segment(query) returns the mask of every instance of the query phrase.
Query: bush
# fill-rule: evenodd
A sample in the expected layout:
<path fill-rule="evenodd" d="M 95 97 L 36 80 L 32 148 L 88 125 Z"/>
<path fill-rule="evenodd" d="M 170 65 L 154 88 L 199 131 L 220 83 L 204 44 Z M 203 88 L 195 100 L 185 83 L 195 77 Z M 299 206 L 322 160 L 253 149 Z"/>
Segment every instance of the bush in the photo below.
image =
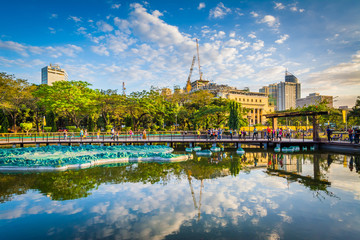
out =
<path fill-rule="evenodd" d="M 66 128 L 68 131 L 69 132 L 76 132 L 81 130 L 78 130 L 76 126 L 66 126 Z"/>
<path fill-rule="evenodd" d="M 52 128 L 53 127 L 45 127 L 43 128 L 44 132 L 51 132 Z"/>
<path fill-rule="evenodd" d="M 33 125 L 32 123 L 21 123 L 20 126 L 22 129 L 22 130 L 26 132 L 27 135 L 28 133 L 31 129 L 32 129 Z"/>
<path fill-rule="evenodd" d="M 110 132 L 113 127 L 113 125 L 109 124 L 111 125 L 106 125 L 106 132 Z"/>

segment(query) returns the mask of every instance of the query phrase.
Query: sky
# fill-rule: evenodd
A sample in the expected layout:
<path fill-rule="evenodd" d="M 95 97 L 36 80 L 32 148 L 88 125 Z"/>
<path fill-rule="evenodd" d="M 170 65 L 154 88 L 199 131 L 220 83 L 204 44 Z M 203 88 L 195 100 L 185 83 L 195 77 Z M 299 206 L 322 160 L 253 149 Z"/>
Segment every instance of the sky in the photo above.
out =
<path fill-rule="evenodd" d="M 185 86 L 193 57 L 196 53 L 196 38 L 199 42 L 200 62 L 204 78 L 219 84 L 226 84 L 241 89 L 248 87 L 256 93 L 262 86 L 283 81 L 286 70 L 295 75 L 302 84 L 302 98 L 314 92 L 335 97 L 335 106 L 353 106 L 360 91 L 360 0 L 343 0 L 259 1 L 261 0 L 243 1 L 239 0 L 207 1 L 174 0 L 170 1 L 84 0 L 43 1 L 39 0 L 13 0 L 1 2 L 0 27 L 0 71 L 26 79 L 31 83 L 41 84 L 41 68 L 51 64 L 57 64 L 68 72 L 69 80 L 88 81 L 95 89 L 117 89 L 122 93 L 122 82 L 126 87 L 126 94 L 136 91 L 149 90 L 151 86 L 164 87 Z M 196 62 L 191 80 L 199 80 L 199 70 Z"/>

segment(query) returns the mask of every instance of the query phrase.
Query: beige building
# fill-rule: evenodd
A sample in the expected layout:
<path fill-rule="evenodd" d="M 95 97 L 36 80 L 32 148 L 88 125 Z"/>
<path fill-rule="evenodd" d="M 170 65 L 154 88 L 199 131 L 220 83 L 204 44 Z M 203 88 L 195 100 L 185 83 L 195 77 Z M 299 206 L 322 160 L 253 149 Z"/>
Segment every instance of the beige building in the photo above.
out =
<path fill-rule="evenodd" d="M 266 122 L 266 118 L 264 115 L 269 113 L 274 112 L 274 106 L 269 105 L 269 98 L 267 94 L 263 93 L 251 92 L 240 90 L 232 90 L 228 91 L 221 92 L 221 96 L 234 101 L 241 103 L 242 107 L 249 109 L 248 116 L 244 116 L 250 118 L 250 125 L 256 124 L 260 124 L 258 123 L 265 124 Z"/>
<path fill-rule="evenodd" d="M 242 107 L 249 109 L 248 114 L 243 117 L 250 119 L 250 124 L 252 125 L 261 123 L 262 124 L 266 124 L 266 118 L 264 115 L 275 111 L 274 107 L 269 102 L 269 98 L 268 94 L 255 92 L 251 92 L 247 90 L 240 90 L 235 87 L 231 87 L 227 85 L 219 85 L 215 83 L 203 80 L 199 80 L 192 83 L 192 87 L 191 92 L 202 90 L 210 91 L 216 97 L 224 98 L 235 101 L 241 103 Z"/>
<path fill-rule="evenodd" d="M 327 103 L 327 106 L 331 108 L 333 107 L 333 96 L 325 96 L 321 95 L 318 93 L 312 93 L 310 94 L 304 98 L 297 99 L 296 102 L 296 107 L 303 108 L 301 107 L 312 105 L 316 105 L 324 101 L 328 102 Z"/>
<path fill-rule="evenodd" d="M 59 65 L 54 64 L 50 64 L 50 66 L 47 66 L 41 69 L 41 84 L 46 84 L 52 86 L 53 83 L 57 81 L 68 81 L 68 76 L 65 70 L 61 69 L 59 66 Z"/>
<path fill-rule="evenodd" d="M 172 92 L 170 88 L 162 88 L 161 91 L 161 95 L 166 96 L 172 95 Z"/>

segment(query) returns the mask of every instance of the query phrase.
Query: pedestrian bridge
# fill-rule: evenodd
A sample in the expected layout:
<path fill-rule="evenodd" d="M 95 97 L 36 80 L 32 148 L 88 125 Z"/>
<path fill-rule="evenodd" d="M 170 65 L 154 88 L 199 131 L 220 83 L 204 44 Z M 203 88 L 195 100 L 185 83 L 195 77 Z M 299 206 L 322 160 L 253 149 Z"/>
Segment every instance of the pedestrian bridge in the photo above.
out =
<path fill-rule="evenodd" d="M 337 148 L 345 151 L 360 152 L 360 145 L 342 141 L 338 141 L 329 143 L 322 141 L 315 141 L 312 139 L 307 139 L 304 135 L 299 138 L 285 138 L 279 139 L 265 138 L 264 134 L 260 133 L 257 137 L 252 135 L 243 136 L 236 134 L 231 136 L 229 133 L 214 137 L 209 135 L 205 132 L 198 134 L 195 132 L 177 131 L 175 132 L 162 132 L 154 134 L 147 134 L 145 138 L 141 133 L 136 133 L 132 135 L 121 133 L 114 135 L 107 133 L 90 133 L 86 136 L 82 137 L 77 133 L 44 133 L 27 135 L 23 134 L 4 134 L 0 139 L 0 146 L 16 147 L 50 145 L 67 145 L 100 144 L 108 145 L 131 144 L 163 144 L 170 145 L 183 144 L 191 146 L 199 144 L 221 144 L 232 145 L 237 148 L 239 144 L 254 145 L 262 147 L 274 147 L 279 143 L 281 147 L 296 146 L 314 146 L 317 148 L 328 148 L 326 149 Z"/>

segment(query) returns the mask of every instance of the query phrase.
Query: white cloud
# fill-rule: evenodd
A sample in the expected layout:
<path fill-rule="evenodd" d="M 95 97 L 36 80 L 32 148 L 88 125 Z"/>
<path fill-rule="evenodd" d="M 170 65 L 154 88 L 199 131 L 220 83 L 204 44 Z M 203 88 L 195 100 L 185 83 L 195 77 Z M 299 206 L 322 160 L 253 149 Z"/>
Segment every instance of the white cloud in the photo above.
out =
<path fill-rule="evenodd" d="M 110 7 L 113 9 L 119 9 L 121 5 L 122 4 L 114 4 Z"/>
<path fill-rule="evenodd" d="M 285 34 L 279 37 L 281 38 L 277 40 L 274 42 L 278 44 L 283 44 L 285 40 L 286 41 L 289 37 L 289 35 L 287 34 Z"/>
<path fill-rule="evenodd" d="M 113 29 L 113 27 L 107 23 L 101 20 L 102 21 L 99 21 L 95 24 L 97 25 L 99 30 L 103 32 L 111 32 Z"/>
<path fill-rule="evenodd" d="M 296 6 L 294 6 L 290 8 L 290 10 L 296 12 L 298 10 Z"/>
<path fill-rule="evenodd" d="M 275 3 L 275 7 L 273 8 L 281 10 L 285 8 L 285 6 L 281 3 L 273 2 Z"/>
<path fill-rule="evenodd" d="M 202 3 L 199 3 L 199 5 L 197 9 L 200 10 L 206 7 L 206 6 L 204 2 L 200 2 Z"/>
<path fill-rule="evenodd" d="M 23 56 L 29 56 L 26 50 L 28 48 L 24 45 L 16 42 L 10 41 L 1 41 L 0 39 L 0 48 L 2 48 L 14 51 L 18 53 Z"/>
<path fill-rule="evenodd" d="M 47 28 L 49 29 L 51 34 L 55 34 L 56 32 L 56 30 L 54 28 L 50 27 Z"/>
<path fill-rule="evenodd" d="M 82 21 L 80 17 L 73 16 L 69 16 L 68 20 L 69 19 L 75 21 L 77 24 L 77 22 L 81 22 Z"/>
<path fill-rule="evenodd" d="M 257 38 L 256 37 L 255 33 L 251 32 L 253 33 L 251 33 L 247 36 L 253 39 Z"/>
<path fill-rule="evenodd" d="M 236 34 L 234 31 L 232 31 L 229 33 L 229 37 L 234 38 L 235 38 Z"/>
<path fill-rule="evenodd" d="M 221 1 L 216 7 L 210 10 L 209 17 L 212 18 L 222 18 L 228 14 L 231 13 L 231 9 L 224 6 L 224 5 Z"/>
<path fill-rule="evenodd" d="M 274 16 L 270 15 L 267 15 L 263 17 L 260 21 L 260 23 L 266 23 L 268 26 L 273 27 L 277 27 L 279 25 L 278 21 Z"/>
<path fill-rule="evenodd" d="M 257 51 L 263 48 L 264 46 L 264 41 L 260 40 L 257 40 L 254 44 L 253 42 L 253 47 L 252 45 L 253 50 Z"/>
<path fill-rule="evenodd" d="M 132 8 L 134 9 L 130 14 L 130 25 L 133 33 L 138 36 L 144 41 L 148 41 L 157 42 L 161 46 L 176 44 L 175 45 L 182 43 L 189 38 L 185 37 L 179 32 L 178 27 L 166 24 L 164 21 L 159 18 L 159 12 L 153 12 L 153 14 L 149 14 L 143 6 L 139 4 L 131 4 Z"/>
<path fill-rule="evenodd" d="M 54 19 L 58 18 L 58 14 L 51 14 L 50 17 L 50 19 Z"/>
<path fill-rule="evenodd" d="M 91 46 L 91 50 L 95 53 L 99 55 L 108 56 L 109 56 L 109 52 L 108 52 L 106 47 L 102 45 L 98 45 L 100 46 Z"/>
<path fill-rule="evenodd" d="M 258 18 L 259 14 L 253 11 L 249 13 L 251 14 L 251 15 L 256 18 L 257 16 Z"/>

